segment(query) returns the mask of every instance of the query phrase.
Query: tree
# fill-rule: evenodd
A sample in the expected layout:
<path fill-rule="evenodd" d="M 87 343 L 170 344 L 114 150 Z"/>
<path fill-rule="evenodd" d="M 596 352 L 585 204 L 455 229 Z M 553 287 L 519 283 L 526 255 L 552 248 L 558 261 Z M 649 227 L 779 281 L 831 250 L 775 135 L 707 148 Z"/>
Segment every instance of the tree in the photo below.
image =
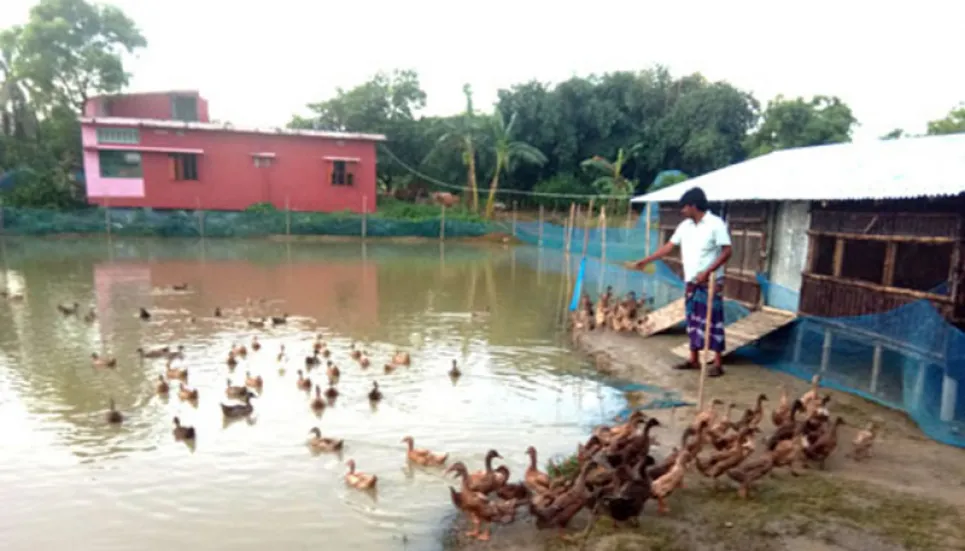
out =
<path fill-rule="evenodd" d="M 89 97 L 96 94 L 118 92 L 127 84 L 129 75 L 124 69 L 124 56 L 146 46 L 146 41 L 133 21 L 118 8 L 108 5 L 95 5 L 82 0 L 41 0 L 30 12 L 28 22 L 23 26 L 9 29 L 4 33 L 12 35 L 19 45 L 19 56 L 13 69 L 27 84 L 30 91 L 38 100 L 38 106 L 45 114 L 58 104 L 64 104 L 80 112 Z"/>
<path fill-rule="evenodd" d="M 459 151 L 466 171 L 472 211 L 478 213 L 478 191 L 476 171 L 476 140 L 480 133 L 480 121 L 475 115 L 473 104 L 471 88 L 469 84 L 464 84 L 463 91 L 466 101 L 466 108 L 463 114 L 447 121 L 448 130 L 437 139 L 436 143 L 423 162 L 427 162 L 433 154 L 443 148 Z"/>
<path fill-rule="evenodd" d="M 18 54 L 18 31 L 0 32 L 0 135 L 21 138 L 34 137 L 36 133 L 37 120 L 22 78 L 14 72 L 14 67 Z"/>
<path fill-rule="evenodd" d="M 880 137 L 881 140 L 888 140 L 899 139 L 905 137 L 906 135 L 904 130 L 900 128 L 896 128 L 891 131 Z"/>
<path fill-rule="evenodd" d="M 783 149 L 837 143 L 850 142 L 853 127 L 857 122 L 850 108 L 837 97 L 818 95 L 809 100 L 802 98 L 789 99 L 779 96 L 770 102 L 763 114 L 763 120 L 758 130 L 749 137 L 747 148 L 750 156 L 756 156 Z"/>
<path fill-rule="evenodd" d="M 611 161 L 600 156 L 596 156 L 582 161 L 581 166 L 584 170 L 603 174 L 595 178 L 592 184 L 599 194 L 619 196 L 620 200 L 628 198 L 636 184 L 624 177 L 623 172 L 628 160 L 641 148 L 642 144 L 636 144 L 627 150 L 619 147 L 615 160 Z"/>
<path fill-rule="evenodd" d="M 965 102 L 957 107 L 951 110 L 945 118 L 931 121 L 927 123 L 927 135 L 941 135 L 959 133 L 965 132 Z"/>
<path fill-rule="evenodd" d="M 502 113 L 497 107 L 490 119 L 495 163 L 493 175 L 490 185 L 485 214 L 487 218 L 491 218 L 494 210 L 496 192 L 499 184 L 500 174 L 504 171 L 508 172 L 519 162 L 542 166 L 547 160 L 546 156 L 538 149 L 527 143 L 513 140 L 513 133 L 517 115 L 512 115 L 507 124 Z"/>

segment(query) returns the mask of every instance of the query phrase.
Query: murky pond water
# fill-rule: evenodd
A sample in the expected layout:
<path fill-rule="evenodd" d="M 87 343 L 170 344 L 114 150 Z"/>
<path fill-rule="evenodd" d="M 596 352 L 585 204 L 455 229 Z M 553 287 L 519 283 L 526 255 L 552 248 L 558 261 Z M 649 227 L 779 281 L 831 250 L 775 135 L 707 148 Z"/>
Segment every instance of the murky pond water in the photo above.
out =
<path fill-rule="evenodd" d="M 527 445 L 536 445 L 544 457 L 570 451 L 589 426 L 623 407 L 620 392 L 593 378 L 584 363 L 564 346 L 556 321 L 563 297 L 561 275 L 534 269 L 545 261 L 535 249 L 509 249 L 464 245 L 284 244 L 262 241 L 131 240 L 108 244 L 102 239 L 6 239 L 3 254 L 5 284 L 25 295 L 21 302 L 0 300 L 0 417 L 4 436 L 0 451 L 0 547 L 6 551 L 64 548 L 93 549 L 339 549 L 438 549 L 444 520 L 453 514 L 445 480 L 438 471 L 407 468 L 400 438 L 411 434 L 419 446 L 448 452 L 478 469 L 488 447 L 499 449 L 516 476 L 521 475 Z M 316 418 L 295 381 L 317 331 L 323 334 L 342 373 L 338 402 Z M 164 362 L 138 359 L 137 348 L 183 344 L 191 385 L 201 392 L 197 406 L 155 395 L 155 382 Z M 266 379 L 251 421 L 224 425 L 220 409 L 226 377 L 242 385 L 246 370 Z M 380 476 L 376 497 L 346 488 L 342 478 L 346 459 L 356 459 L 359 469 Z M 304 441 L 313 426 L 346 442 L 343 456 L 309 454 Z M 249 343 L 256 334 L 263 345 L 230 373 L 224 359 L 232 343 Z M 199 432 L 194 450 L 173 440 L 171 431 L 175 414 Z M 287 324 L 261 330 L 247 326 L 248 317 L 286 313 L 292 316 Z M 387 375 L 382 367 L 397 347 L 412 352 L 412 365 Z M 111 397 L 127 418 L 117 429 L 106 424 L 103 414 Z M 364 370 L 348 356 L 353 341 L 370 353 L 373 367 Z M 94 369 L 89 355 L 94 351 L 117 356 L 117 369 Z M 379 381 L 386 398 L 374 411 L 365 396 L 373 381 Z M 452 359 L 457 359 L 465 374 L 455 385 L 446 374 Z M 63 316 L 57 304 L 79 302 L 78 316 Z M 283 376 L 276 356 L 283 343 L 289 356 Z M 150 322 L 137 319 L 142 305 L 153 313 Z M 89 324 L 81 317 L 93 308 L 98 318 Z M 325 383 L 324 369 L 311 372 L 312 379 Z M 188 283 L 187 292 L 170 291 L 172 284 Z M 217 306 L 225 310 L 222 319 L 211 316 Z"/>

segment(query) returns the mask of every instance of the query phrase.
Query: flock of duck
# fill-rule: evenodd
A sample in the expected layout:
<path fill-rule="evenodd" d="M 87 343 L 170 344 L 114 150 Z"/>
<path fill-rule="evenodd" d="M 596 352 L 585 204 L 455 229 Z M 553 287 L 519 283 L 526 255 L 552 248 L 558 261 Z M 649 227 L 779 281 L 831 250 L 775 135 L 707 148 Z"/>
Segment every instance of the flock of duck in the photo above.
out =
<path fill-rule="evenodd" d="M 668 512 L 667 500 L 682 484 L 691 467 L 715 482 L 724 475 L 736 483 L 740 497 L 747 498 L 754 483 L 778 468 L 787 468 L 795 477 L 801 473 L 794 467 L 816 463 L 821 469 L 838 446 L 838 428 L 846 422 L 840 417 L 832 419 L 828 406 L 830 395 L 820 395 L 820 376 L 813 377 L 809 391 L 792 401 L 784 388 L 779 403 L 769 414 L 775 430 L 761 442 L 763 451 L 752 459 L 758 445 L 755 436 L 762 432 L 767 396 L 762 393 L 737 421 L 731 418 L 736 403 L 719 412 L 723 402 L 717 398 L 697 413 L 681 435 L 679 444 L 659 462 L 651 455 L 652 431 L 662 423 L 637 409 L 623 424 L 597 426 L 586 442 L 580 444 L 567 470 L 550 464 L 549 473 L 539 470 L 536 448 L 528 447 L 529 464 L 521 480 L 513 483 L 507 466 L 493 467 L 493 460 L 502 457 L 496 450 L 488 450 L 483 470 L 471 471 L 462 461 L 449 464 L 449 454 L 415 447 L 413 437 L 403 437 L 406 461 L 425 467 L 446 467 L 444 472 L 462 479 L 460 489 L 449 486 L 451 502 L 473 526 L 465 535 L 484 541 L 490 538 L 491 525 L 515 522 L 519 508 L 527 507 L 538 529 L 556 528 L 566 540 L 565 529 L 578 512 L 586 508 L 594 517 L 605 513 L 618 522 L 635 521 L 643 513 L 645 502 L 655 498 L 659 515 Z M 294 383 L 299 390 L 312 393 L 308 406 L 317 413 L 332 404 L 339 395 L 338 386 L 341 374 L 320 334 L 314 340 Z M 219 404 L 225 419 L 247 418 L 255 411 L 251 401 L 263 392 L 263 378 L 246 371 L 244 385 L 233 385 L 230 376 L 241 360 L 263 348 L 256 335 L 248 344 L 234 344 L 226 354 L 227 377 L 224 395 L 233 402 Z M 188 387 L 188 367 L 179 367 L 173 362 L 184 358 L 184 347 L 137 349 L 142 360 L 164 360 L 166 364 L 156 383 L 156 393 L 166 396 L 176 389 L 178 399 L 196 404 L 199 396 L 198 389 Z M 357 470 L 354 459 L 348 459 L 344 483 L 359 490 L 375 491 L 379 476 Z M 849 456 L 858 461 L 869 459 L 877 428 L 873 422 L 857 433 Z M 323 436 L 318 426 L 312 428 L 305 444 L 315 453 L 343 452 L 344 440 Z M 172 433 L 175 440 L 193 442 L 198 432 L 174 416 Z M 383 369 L 387 374 L 412 363 L 408 352 L 397 351 Z M 287 316 L 247 319 L 248 326 L 256 328 L 287 323 Z M 348 355 L 363 369 L 371 366 L 369 355 L 352 344 Z M 111 398 L 105 421 L 113 425 L 123 423 L 124 417 Z M 115 368 L 117 360 L 93 353 L 92 364 L 95 368 Z M 327 389 L 305 375 L 324 367 Z M 366 397 L 375 404 L 383 397 L 376 380 Z M 280 375 L 284 373 L 288 355 L 282 344 L 277 354 Z M 79 315 L 77 304 L 57 306 L 64 315 Z M 455 379 L 462 375 L 454 359 L 448 375 Z M 630 317 L 629 306 L 623 306 L 619 317 Z M 139 318 L 149 320 L 151 313 L 141 308 Z M 219 308 L 214 316 L 223 316 Z"/>
<path fill-rule="evenodd" d="M 795 476 L 801 474 L 795 466 L 807 467 L 813 462 L 823 469 L 826 461 L 838 447 L 838 428 L 846 422 L 840 417 L 832 418 L 827 406 L 831 397 L 819 395 L 820 377 L 814 376 L 810 390 L 792 401 L 784 388 L 779 402 L 769 415 L 774 431 L 761 441 L 763 452 L 752 459 L 759 442 L 755 442 L 765 418 L 764 403 L 769 399 L 763 394 L 759 395 L 753 408 L 746 409 L 740 419 L 732 420 L 733 403 L 721 414 L 722 400 L 716 399 L 698 412 L 683 432 L 678 446 L 659 462 L 650 454 L 652 441 L 651 430 L 661 425 L 660 421 L 637 410 L 622 424 L 596 427 L 587 441 L 580 444 L 567 470 L 551 465 L 554 477 L 538 469 L 534 447 L 527 450 L 531 460 L 521 483 L 511 483 L 506 466 L 493 468 L 491 460 L 501 456 L 494 450 L 488 452 L 484 470 L 472 473 L 460 462 L 446 469 L 462 478 L 461 490 L 450 488 L 452 502 L 473 524 L 468 536 L 487 541 L 491 523 L 509 523 L 515 521 L 517 508 L 527 505 L 538 529 L 557 528 L 564 539 L 570 539 L 563 532 L 573 517 L 585 508 L 594 516 L 607 513 L 616 522 L 636 522 L 648 500 L 655 498 L 659 515 L 669 512 L 667 501 L 676 489 L 683 487 L 685 475 L 693 466 L 702 476 L 712 479 L 716 490 L 723 475 L 737 484 L 737 494 L 746 499 L 755 483 L 777 468 L 787 468 Z M 853 440 L 849 456 L 857 462 L 870 458 L 877 427 L 870 422 Z"/>
<path fill-rule="evenodd" d="M 342 375 L 341 370 L 331 359 L 331 351 L 319 333 L 312 342 L 310 353 L 303 358 L 304 369 L 297 369 L 296 389 L 310 394 L 308 406 L 314 413 L 320 414 L 328 407 L 333 405 L 339 396 L 338 384 Z M 263 378 L 246 370 L 244 384 L 232 384 L 231 376 L 241 361 L 263 349 L 257 335 L 252 337 L 249 344 L 232 344 L 225 357 L 226 377 L 224 392 L 227 402 L 219 403 L 224 420 L 249 418 L 255 410 L 252 400 L 260 396 L 264 388 Z M 164 346 L 150 349 L 137 348 L 140 361 L 160 360 L 165 362 L 165 367 L 157 377 L 155 391 L 159 396 L 168 397 L 175 391 L 179 400 L 197 406 L 200 394 L 198 388 L 188 387 L 189 373 L 188 367 L 180 367 L 174 362 L 185 359 L 184 346 Z M 318 427 L 312 427 L 306 445 L 315 453 L 342 452 L 345 442 L 341 439 L 324 437 Z M 407 436 L 401 441 L 408 444 L 407 457 L 411 462 L 425 466 L 443 465 L 449 454 L 437 454 L 414 447 L 414 438 Z M 343 476 L 346 484 L 361 490 L 372 490 L 377 486 L 378 476 L 357 471 L 355 461 L 350 458 L 346 463 L 349 471 Z M 172 435 L 177 440 L 193 444 L 198 435 L 195 427 L 184 425 L 176 415 L 173 419 Z M 246 325 L 256 329 L 287 324 L 288 314 L 246 319 Z M 386 375 L 411 364 L 411 358 L 408 352 L 397 350 L 383 368 Z M 117 367 L 117 359 L 94 352 L 91 356 L 91 365 L 97 369 L 112 369 Z M 124 414 L 117 410 L 114 399 L 110 397 L 108 410 L 104 414 L 105 421 L 112 425 L 121 425 L 125 419 Z M 348 355 L 364 370 L 371 366 L 370 356 L 352 343 Z M 281 344 L 276 356 L 279 375 L 285 374 L 289 360 L 285 345 Z M 79 304 L 57 304 L 58 310 L 65 316 L 81 317 Z M 383 400 L 383 394 L 376 380 L 366 396 L 372 406 Z M 311 371 L 324 369 L 327 386 L 325 390 L 311 378 Z M 447 373 L 451 379 L 456 380 L 463 375 L 455 359 Z M 137 315 L 141 320 L 150 321 L 153 315 L 146 308 L 140 308 Z M 214 317 L 226 317 L 221 308 L 215 308 Z M 92 311 L 82 317 L 89 322 L 95 317 Z M 175 285 L 174 290 L 186 290 Z"/>

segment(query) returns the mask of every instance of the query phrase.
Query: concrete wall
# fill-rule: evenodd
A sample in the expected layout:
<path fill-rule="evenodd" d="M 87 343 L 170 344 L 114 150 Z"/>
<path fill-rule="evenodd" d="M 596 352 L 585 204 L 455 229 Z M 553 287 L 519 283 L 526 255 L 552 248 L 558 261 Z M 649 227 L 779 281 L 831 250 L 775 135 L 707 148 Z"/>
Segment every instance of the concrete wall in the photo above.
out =
<path fill-rule="evenodd" d="M 784 202 L 777 205 L 768 275 L 770 282 L 765 299 L 767 305 L 786 310 L 798 311 L 799 298 L 808 250 L 808 230 L 810 226 L 810 206 L 808 202 Z"/>

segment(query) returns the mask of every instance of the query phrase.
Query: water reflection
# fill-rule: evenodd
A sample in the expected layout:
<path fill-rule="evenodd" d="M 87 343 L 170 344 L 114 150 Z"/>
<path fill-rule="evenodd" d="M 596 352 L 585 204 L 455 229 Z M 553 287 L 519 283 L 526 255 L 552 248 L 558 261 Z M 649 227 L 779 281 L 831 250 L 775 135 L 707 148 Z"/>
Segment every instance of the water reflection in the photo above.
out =
<path fill-rule="evenodd" d="M 25 298 L 20 304 L 0 301 L 0 413 L 9 436 L 0 452 L 0 483 L 17 502 L 0 521 L 0 547 L 14 551 L 80 543 L 82 549 L 128 549 L 135 537 L 139 548 L 263 548 L 266 542 L 283 548 L 322 544 L 339 548 L 380 549 L 398 546 L 403 535 L 412 549 L 437 549 L 438 520 L 451 512 L 445 481 L 436 470 L 407 466 L 401 436 L 411 434 L 421 446 L 453 453 L 453 458 L 478 467 L 487 448 L 499 448 L 515 474 L 522 474 L 526 446 L 536 444 L 544 458 L 570 449 L 587 426 L 618 411 L 625 403 L 620 393 L 586 376 L 584 363 L 561 345 L 558 321 L 566 275 L 538 272 L 512 249 L 431 244 L 409 245 L 347 244 L 281 244 L 262 241 L 208 241 L 203 250 L 194 241 L 114 240 L 109 252 L 101 240 L 22 240 L 7 242 L 5 262 L 21 278 Z M 340 395 L 317 417 L 294 381 L 320 332 L 341 370 Z M 158 375 L 165 372 L 164 360 L 141 360 L 136 349 L 183 345 L 190 386 L 199 390 L 196 404 L 154 394 Z M 246 372 L 263 376 L 265 382 L 249 418 L 227 423 L 221 414 L 226 376 L 241 385 Z M 380 478 L 378 494 L 371 497 L 345 487 L 342 478 L 348 458 Z M 325 435 L 346 439 L 344 453 L 314 455 L 304 446 L 308 429 L 317 424 Z M 256 334 L 261 344 L 230 371 L 224 360 L 232 344 L 250 344 Z M 56 304 L 76 302 L 98 314 L 93 324 L 58 312 Z M 398 348 L 412 352 L 413 364 L 388 374 L 381 367 Z M 173 439 L 172 418 L 198 430 L 194 446 Z M 121 427 L 107 427 L 103 415 L 112 397 L 126 417 Z M 290 313 L 287 324 L 251 328 L 248 318 Z M 118 358 L 116 369 L 94 369 L 89 355 L 94 351 Z M 373 365 L 366 370 L 348 356 L 353 342 L 369 353 Z M 385 397 L 375 408 L 366 398 L 374 380 Z M 309 371 L 313 381 L 327 388 L 324 366 Z M 463 376 L 448 377 L 452 359 L 457 359 Z M 142 306 L 152 313 L 148 322 L 136 316 Z M 187 282 L 187 291 L 171 289 Z"/>

